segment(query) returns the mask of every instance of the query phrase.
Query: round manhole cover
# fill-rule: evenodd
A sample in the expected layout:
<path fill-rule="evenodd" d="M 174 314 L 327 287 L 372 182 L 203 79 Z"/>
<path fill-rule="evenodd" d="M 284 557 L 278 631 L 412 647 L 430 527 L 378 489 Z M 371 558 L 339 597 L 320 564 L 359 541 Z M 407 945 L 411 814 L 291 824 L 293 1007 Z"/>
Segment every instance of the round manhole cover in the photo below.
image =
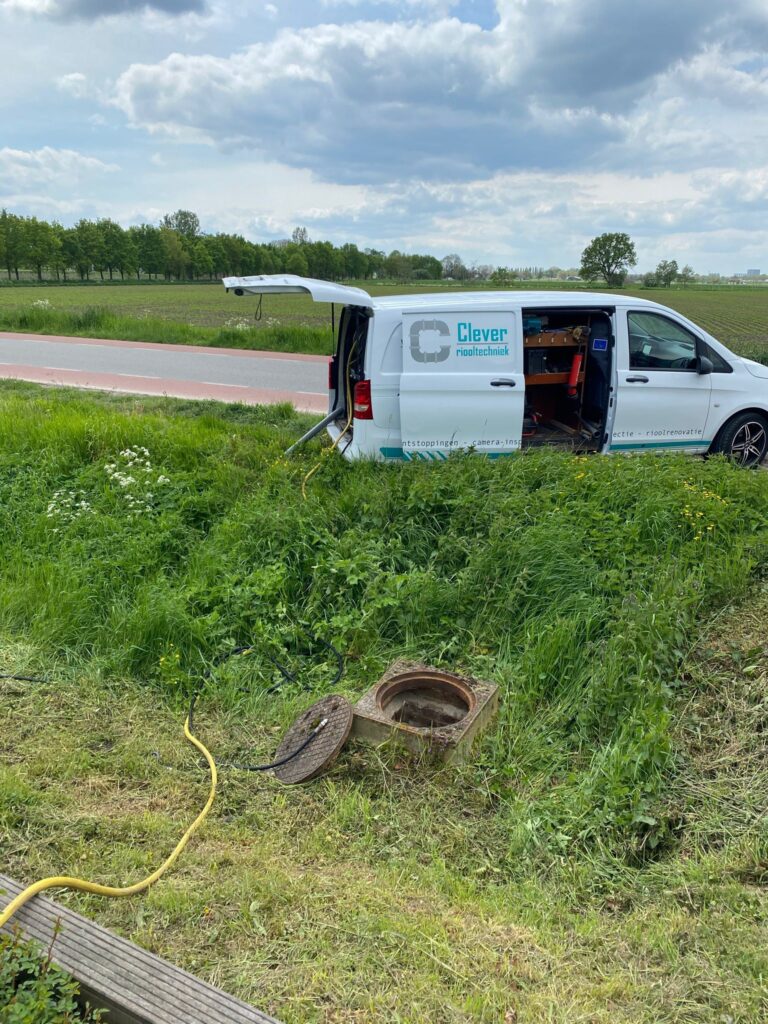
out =
<path fill-rule="evenodd" d="M 275 777 L 285 784 L 294 784 L 307 781 L 317 776 L 333 762 L 343 747 L 351 730 L 353 719 L 352 705 L 341 695 L 333 694 L 323 698 L 304 711 L 287 730 L 274 756 L 275 761 L 281 760 L 299 747 L 323 720 L 327 718 L 327 723 L 301 753 L 274 770 Z"/>

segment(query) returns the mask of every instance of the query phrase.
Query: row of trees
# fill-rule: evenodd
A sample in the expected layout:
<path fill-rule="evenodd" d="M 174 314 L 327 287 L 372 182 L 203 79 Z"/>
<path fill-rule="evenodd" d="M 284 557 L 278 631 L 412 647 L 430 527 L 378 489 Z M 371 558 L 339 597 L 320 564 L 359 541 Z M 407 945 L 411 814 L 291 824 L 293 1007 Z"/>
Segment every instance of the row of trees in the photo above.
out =
<path fill-rule="evenodd" d="M 399 280 L 489 280 L 502 288 L 517 280 L 570 279 L 577 271 L 533 266 L 514 268 L 464 264 L 459 254 L 450 254 L 439 260 L 431 255 L 385 252 L 370 248 L 361 250 L 351 242 L 338 247 L 327 241 L 311 241 L 306 228 L 295 228 L 291 238 L 265 244 L 250 242 L 238 234 L 208 234 L 201 232 L 199 219 L 192 211 L 180 210 L 164 216 L 158 225 L 144 224 L 125 229 L 111 219 L 81 220 L 68 229 L 57 223 L 16 215 L 3 210 L 0 214 L 0 264 L 5 267 L 9 280 L 20 280 L 22 272 L 35 274 L 38 279 L 79 280 L 124 278 L 179 280 L 217 279 L 229 275 L 287 273 L 330 280 L 384 278 Z M 579 275 L 590 282 L 601 279 L 611 286 L 622 286 L 637 260 L 635 245 L 626 233 L 607 233 L 594 238 L 582 253 Z M 676 260 L 665 260 L 641 280 L 646 287 L 670 286 L 676 280 L 686 284 L 695 278 L 691 267 L 678 268 Z"/>
<path fill-rule="evenodd" d="M 163 218 L 159 225 L 143 224 L 125 229 L 111 219 L 81 220 L 69 228 L 32 217 L 22 217 L 3 210 L 0 214 L 0 261 L 10 279 L 20 280 L 22 271 L 32 271 L 40 282 L 45 278 L 65 281 L 73 277 L 87 282 L 95 274 L 102 280 L 125 279 L 129 277 L 172 280 L 216 279 L 225 276 L 283 272 L 332 280 L 383 277 L 401 279 L 439 279 L 443 273 L 443 263 L 432 255 L 409 255 L 396 250 L 388 254 L 374 249 L 361 250 L 351 242 L 338 247 L 327 241 L 311 241 L 305 228 L 296 228 L 291 238 L 267 244 L 255 244 L 236 234 L 202 234 L 198 217 L 190 211 L 180 210 Z"/>
<path fill-rule="evenodd" d="M 620 286 L 624 284 L 630 268 L 635 266 L 637 261 L 635 245 L 626 233 L 605 233 L 592 240 L 582 253 L 580 276 L 589 282 L 602 278 L 609 286 Z M 642 278 L 643 285 L 650 288 L 669 287 L 677 280 L 685 286 L 695 279 L 693 268 L 687 265 L 680 269 L 676 260 L 661 260 L 654 271 L 647 273 Z"/>

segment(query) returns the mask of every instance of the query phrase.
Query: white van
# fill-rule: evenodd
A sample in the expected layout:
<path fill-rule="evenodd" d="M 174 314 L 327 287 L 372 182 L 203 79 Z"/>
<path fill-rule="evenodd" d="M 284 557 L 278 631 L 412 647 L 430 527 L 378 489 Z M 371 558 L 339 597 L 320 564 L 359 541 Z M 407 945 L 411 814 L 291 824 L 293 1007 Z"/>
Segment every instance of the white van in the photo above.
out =
<path fill-rule="evenodd" d="M 736 355 L 699 327 L 668 307 L 632 296 L 576 291 L 447 292 L 373 297 L 362 289 L 289 275 L 224 278 L 224 286 L 238 294 L 309 293 L 315 301 L 342 305 L 329 373 L 329 414 L 302 441 L 325 427 L 348 459 L 366 457 L 386 460 L 443 459 L 452 451 L 471 449 L 495 458 L 525 448 L 552 444 L 582 451 L 682 450 L 693 453 L 723 452 L 745 467 L 760 464 L 768 449 L 768 367 Z"/>

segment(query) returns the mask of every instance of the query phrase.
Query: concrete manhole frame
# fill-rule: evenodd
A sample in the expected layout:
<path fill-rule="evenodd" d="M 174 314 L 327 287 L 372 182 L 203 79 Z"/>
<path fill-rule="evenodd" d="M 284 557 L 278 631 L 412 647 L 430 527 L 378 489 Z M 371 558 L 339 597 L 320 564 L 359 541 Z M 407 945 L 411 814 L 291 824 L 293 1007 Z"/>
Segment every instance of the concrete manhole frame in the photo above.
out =
<path fill-rule="evenodd" d="M 475 740 L 491 721 L 498 707 L 498 687 L 490 682 L 448 672 L 423 663 L 401 660 L 393 664 L 378 681 L 354 706 L 352 737 L 376 744 L 392 741 L 400 743 L 415 753 L 427 753 L 447 762 L 454 762 L 466 759 Z M 417 693 L 432 689 L 444 689 L 446 696 L 445 725 L 412 725 L 395 717 L 404 705 L 403 694 Z"/>

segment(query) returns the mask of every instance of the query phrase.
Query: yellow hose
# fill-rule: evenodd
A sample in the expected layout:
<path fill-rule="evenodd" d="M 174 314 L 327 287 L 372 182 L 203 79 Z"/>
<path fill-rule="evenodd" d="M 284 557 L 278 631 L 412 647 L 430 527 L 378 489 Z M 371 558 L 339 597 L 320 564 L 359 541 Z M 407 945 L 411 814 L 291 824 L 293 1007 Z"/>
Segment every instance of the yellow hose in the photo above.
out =
<path fill-rule="evenodd" d="M 152 874 L 142 881 L 128 887 L 111 887 L 67 876 L 54 876 L 39 881 L 29 886 L 12 901 L 0 915 L 0 929 L 4 927 L 18 910 L 37 894 L 51 888 L 66 888 L 107 897 L 128 897 L 146 890 L 166 872 L 176 861 L 195 832 L 207 817 L 215 800 L 217 785 L 217 769 L 214 759 L 206 747 L 190 731 L 188 717 L 184 725 L 185 738 L 196 747 L 204 756 L 210 769 L 211 783 L 209 796 L 204 808 L 189 827 L 173 851 L 163 864 Z"/>

